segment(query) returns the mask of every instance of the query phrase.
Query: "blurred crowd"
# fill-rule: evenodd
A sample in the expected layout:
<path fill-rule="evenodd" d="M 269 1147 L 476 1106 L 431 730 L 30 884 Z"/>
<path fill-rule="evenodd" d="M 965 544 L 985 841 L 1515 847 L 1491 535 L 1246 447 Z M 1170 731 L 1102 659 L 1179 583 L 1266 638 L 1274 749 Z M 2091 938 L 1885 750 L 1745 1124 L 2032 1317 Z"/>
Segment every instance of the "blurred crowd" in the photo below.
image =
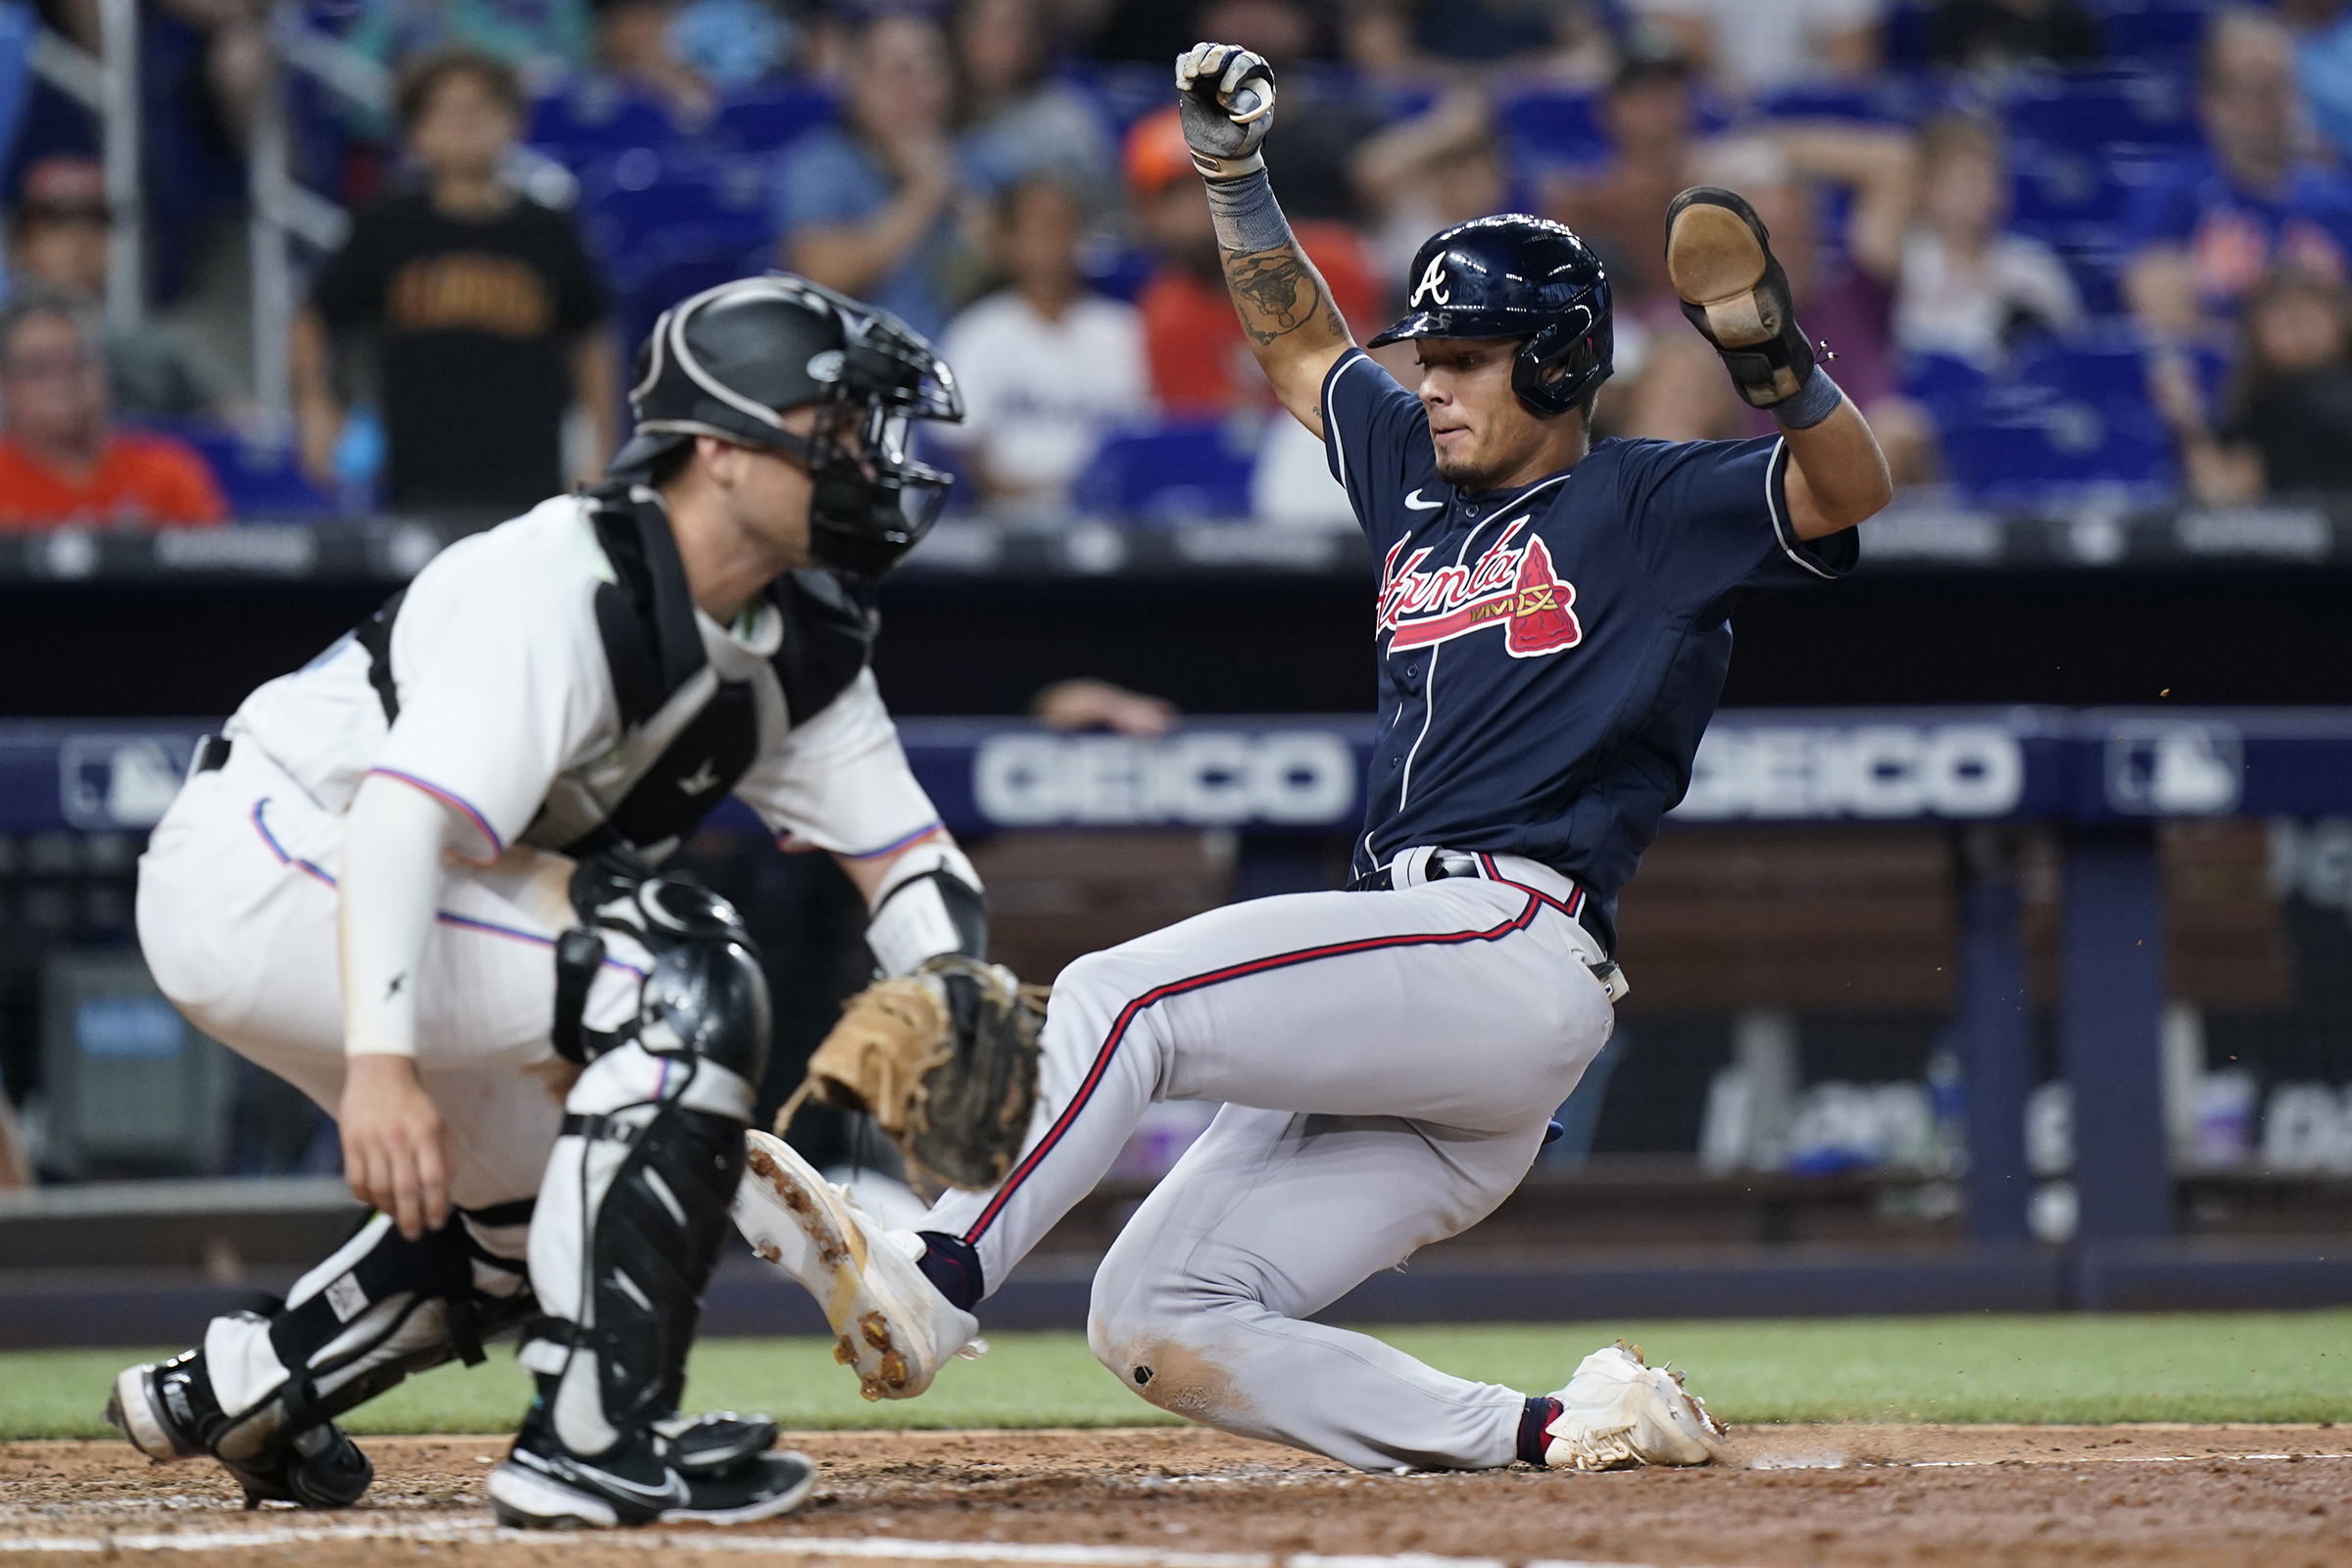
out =
<path fill-rule="evenodd" d="M 1399 309 L 1413 249 L 1442 224 L 1496 210 L 1532 210 L 1570 223 L 1603 256 L 1616 293 L 1617 369 L 1596 412 L 1601 434 L 1694 438 L 1760 433 L 1666 286 L 1659 228 L 1670 196 L 1693 182 L 1738 188 L 1768 221 L 1808 329 L 1879 431 L 1902 483 L 1972 505 L 2059 504 L 2082 494 L 2221 504 L 2352 488 L 2352 6 L 2343 0 L 2212 7 L 2193 0 L 308 0 L 303 21 L 390 69 L 391 102 L 365 109 L 298 81 L 291 95 L 297 175 L 355 214 L 347 241 L 311 262 L 292 335 L 293 424 L 268 507 L 256 501 L 252 410 L 218 366 L 166 331 L 111 335 L 103 324 L 111 211 L 95 142 L 35 93 L 7 169 L 9 302 L 0 328 L 0 529 L 73 520 L 188 525 L 269 509 L 496 517 L 597 471 L 622 433 L 626 359 L 665 303 L 771 265 L 881 303 L 944 343 L 970 416 L 943 438 L 964 506 L 1036 527 L 1081 515 L 1237 516 L 1300 527 L 1348 520 L 1317 443 L 1272 412 L 1225 295 L 1206 205 L 1169 104 L 1167 62 L 1200 36 L 1243 43 L 1275 62 L 1283 95 L 1267 157 L 1284 207 L 1360 340 Z M 220 188 L 230 212 L 270 48 L 260 0 L 159 0 L 150 137 L 151 287 L 161 300 L 207 286 L 187 192 Z M 90 41 L 89 0 L 43 0 L 47 25 Z"/>

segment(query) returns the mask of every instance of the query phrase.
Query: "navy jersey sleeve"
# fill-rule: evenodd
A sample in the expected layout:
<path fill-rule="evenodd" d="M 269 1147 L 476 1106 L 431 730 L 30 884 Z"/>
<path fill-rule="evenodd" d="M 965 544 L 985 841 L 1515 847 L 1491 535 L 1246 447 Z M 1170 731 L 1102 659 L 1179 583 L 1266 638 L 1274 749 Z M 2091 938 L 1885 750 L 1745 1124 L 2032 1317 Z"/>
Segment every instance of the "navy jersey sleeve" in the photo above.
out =
<path fill-rule="evenodd" d="M 1399 385 L 1383 367 L 1359 350 L 1350 348 L 1328 372 L 1322 388 L 1321 406 L 1328 462 L 1333 475 L 1343 485 L 1377 558 L 1421 519 L 1406 505 L 1406 495 L 1434 478 L 1435 458 L 1426 414 L 1418 398 Z"/>
<path fill-rule="evenodd" d="M 1788 520 L 1786 488 L 1788 453 L 1780 436 L 1739 441 L 1677 442 L 1634 440 L 1616 442 L 1623 513 L 1656 582 L 1671 601 L 1690 608 L 1710 603 L 1732 591 L 1787 588 L 1834 578 L 1852 568 L 1860 554 L 1856 531 L 1850 528 L 1815 541 L 1798 540 Z"/>

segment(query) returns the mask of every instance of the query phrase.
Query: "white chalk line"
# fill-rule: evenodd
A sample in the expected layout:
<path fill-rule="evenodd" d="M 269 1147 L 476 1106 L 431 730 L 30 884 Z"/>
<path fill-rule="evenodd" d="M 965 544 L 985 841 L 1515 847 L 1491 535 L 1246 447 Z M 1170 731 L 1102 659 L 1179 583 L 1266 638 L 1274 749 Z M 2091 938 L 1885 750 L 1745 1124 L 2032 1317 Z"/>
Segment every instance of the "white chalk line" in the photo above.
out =
<path fill-rule="evenodd" d="M 791 1558 L 837 1558 L 1030 1565 L 1034 1568 L 1648 1568 L 1652 1565 L 1538 1558 L 1513 1564 L 1497 1558 L 1456 1557 L 1431 1553 L 1359 1554 L 1183 1552 L 1142 1547 L 902 1540 L 885 1537 L 828 1538 L 735 1534 L 723 1531 L 567 1532 L 501 1528 L 477 1516 L 461 1520 L 91 1536 L 0 1536 L 0 1552 L 101 1554 L 139 1551 L 202 1552 L 378 1540 L 466 1544 L 511 1544 L 539 1546 L 610 1544 L 640 1548 L 740 1552 Z"/>

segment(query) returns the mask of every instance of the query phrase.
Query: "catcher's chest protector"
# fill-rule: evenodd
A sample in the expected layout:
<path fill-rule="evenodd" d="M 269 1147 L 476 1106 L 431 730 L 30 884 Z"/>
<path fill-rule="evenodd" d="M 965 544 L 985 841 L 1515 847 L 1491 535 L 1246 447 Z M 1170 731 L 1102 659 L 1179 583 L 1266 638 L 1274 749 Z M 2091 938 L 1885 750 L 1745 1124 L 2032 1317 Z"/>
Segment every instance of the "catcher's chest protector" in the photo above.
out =
<path fill-rule="evenodd" d="M 870 585 L 842 573 L 800 569 L 771 584 L 764 595 L 782 616 L 782 643 L 751 680 L 722 680 L 711 667 L 666 511 L 646 490 L 613 485 L 593 493 L 592 526 L 614 578 L 597 588 L 594 609 L 622 728 L 619 739 L 594 767 L 559 777 L 520 842 L 577 857 L 625 846 L 658 860 L 725 799 L 774 734 L 762 735 L 759 685 L 772 678 L 790 723 L 806 723 L 835 700 L 864 668 L 876 627 Z M 371 678 L 390 723 L 399 715 L 390 641 L 403 597 L 397 594 L 354 634 L 374 660 Z"/>

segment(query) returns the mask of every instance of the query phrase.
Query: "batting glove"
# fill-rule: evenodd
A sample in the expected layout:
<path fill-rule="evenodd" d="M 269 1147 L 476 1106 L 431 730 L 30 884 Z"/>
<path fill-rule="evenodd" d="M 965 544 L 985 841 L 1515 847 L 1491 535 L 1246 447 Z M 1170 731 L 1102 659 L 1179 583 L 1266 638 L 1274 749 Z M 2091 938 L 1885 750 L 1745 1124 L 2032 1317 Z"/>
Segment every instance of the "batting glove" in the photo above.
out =
<path fill-rule="evenodd" d="M 1178 58 L 1174 69 L 1182 125 L 1196 167 L 1205 180 L 1220 181 L 1240 178 L 1264 168 L 1259 148 L 1272 122 L 1275 91 L 1271 67 L 1261 55 L 1235 46 L 1203 42 Z"/>

